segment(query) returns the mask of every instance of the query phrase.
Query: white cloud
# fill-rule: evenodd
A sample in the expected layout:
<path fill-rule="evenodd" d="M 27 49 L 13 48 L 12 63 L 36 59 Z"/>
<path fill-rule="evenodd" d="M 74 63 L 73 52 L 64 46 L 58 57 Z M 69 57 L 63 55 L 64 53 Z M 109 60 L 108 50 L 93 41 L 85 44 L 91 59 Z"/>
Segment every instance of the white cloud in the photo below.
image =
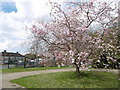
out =
<path fill-rule="evenodd" d="M 44 19 L 43 17 L 47 16 L 49 13 L 50 9 L 51 8 L 47 7 L 46 2 L 47 4 L 48 0 L 11 0 L 14 1 L 16 4 L 17 12 L 15 13 L 16 12 L 7 13 L 1 12 L 0 15 L 0 51 L 2 51 L 6 49 L 6 50 L 11 51 L 17 51 L 23 53 L 25 52 L 23 51 L 26 51 L 24 47 L 23 49 L 24 42 L 28 41 L 27 40 L 27 37 L 28 35 L 25 30 L 25 25 L 31 25 L 29 24 L 33 23 L 34 19 L 37 19 L 38 17 Z M 10 0 L 4 0 L 7 1 L 12 1 Z"/>

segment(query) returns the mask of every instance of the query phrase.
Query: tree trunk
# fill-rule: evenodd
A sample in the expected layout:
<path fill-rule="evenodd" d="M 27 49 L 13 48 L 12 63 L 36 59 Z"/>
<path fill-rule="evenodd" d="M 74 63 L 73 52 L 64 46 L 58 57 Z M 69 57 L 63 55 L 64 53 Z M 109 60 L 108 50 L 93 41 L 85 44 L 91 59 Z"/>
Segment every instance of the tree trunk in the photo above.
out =
<path fill-rule="evenodd" d="M 76 67 L 76 72 L 79 73 L 80 73 L 79 67 L 75 62 L 74 64 Z"/>
<path fill-rule="evenodd" d="M 80 73 L 79 67 L 77 65 L 76 68 L 76 72 Z"/>

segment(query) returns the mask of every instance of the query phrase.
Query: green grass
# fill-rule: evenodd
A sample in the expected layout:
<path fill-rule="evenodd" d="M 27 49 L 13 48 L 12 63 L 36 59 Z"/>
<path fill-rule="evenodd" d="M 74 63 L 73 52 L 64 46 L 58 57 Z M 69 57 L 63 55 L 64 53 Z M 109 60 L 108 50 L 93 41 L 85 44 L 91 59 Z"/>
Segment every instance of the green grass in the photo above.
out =
<path fill-rule="evenodd" d="M 72 67 L 59 67 L 61 68 L 57 67 L 36 67 L 32 68 L 34 67 L 30 68 L 26 68 L 20 67 L 16 67 L 14 68 L 6 69 L 2 69 L 2 73 L 10 73 L 19 72 L 23 72 L 32 71 L 43 70 L 56 69 L 61 69 L 70 68 L 74 68 Z"/>
<path fill-rule="evenodd" d="M 24 77 L 10 81 L 13 83 L 15 83 L 21 86 L 23 86 L 27 88 L 118 88 L 118 79 L 117 81 L 118 76 L 112 73 L 108 72 L 102 72 L 86 71 L 81 71 L 81 74 L 78 74 L 74 72 L 71 71 L 67 72 L 61 72 L 55 73 L 43 74 L 30 76 Z"/>

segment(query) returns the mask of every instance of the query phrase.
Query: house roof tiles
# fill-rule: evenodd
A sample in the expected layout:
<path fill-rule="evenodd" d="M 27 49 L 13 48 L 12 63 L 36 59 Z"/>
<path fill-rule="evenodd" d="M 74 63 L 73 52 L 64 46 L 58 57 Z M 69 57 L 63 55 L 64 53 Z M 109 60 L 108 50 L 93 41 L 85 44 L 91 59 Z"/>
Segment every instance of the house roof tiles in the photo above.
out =
<path fill-rule="evenodd" d="M 24 57 L 24 56 L 17 52 L 15 53 L 11 52 L 7 52 L 5 51 L 1 53 L 3 57 L 4 56 L 8 56 L 17 57 Z"/>

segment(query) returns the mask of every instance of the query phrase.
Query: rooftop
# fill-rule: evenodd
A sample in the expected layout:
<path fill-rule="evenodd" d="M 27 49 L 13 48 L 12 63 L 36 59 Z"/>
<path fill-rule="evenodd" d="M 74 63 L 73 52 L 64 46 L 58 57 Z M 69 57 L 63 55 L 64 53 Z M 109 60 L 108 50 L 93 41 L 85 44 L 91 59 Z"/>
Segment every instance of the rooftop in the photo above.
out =
<path fill-rule="evenodd" d="M 16 53 L 10 52 L 6 52 L 6 51 L 5 49 L 2 53 L 1 51 L 2 56 L 7 56 L 20 57 L 24 57 L 24 56 L 17 52 Z"/>

